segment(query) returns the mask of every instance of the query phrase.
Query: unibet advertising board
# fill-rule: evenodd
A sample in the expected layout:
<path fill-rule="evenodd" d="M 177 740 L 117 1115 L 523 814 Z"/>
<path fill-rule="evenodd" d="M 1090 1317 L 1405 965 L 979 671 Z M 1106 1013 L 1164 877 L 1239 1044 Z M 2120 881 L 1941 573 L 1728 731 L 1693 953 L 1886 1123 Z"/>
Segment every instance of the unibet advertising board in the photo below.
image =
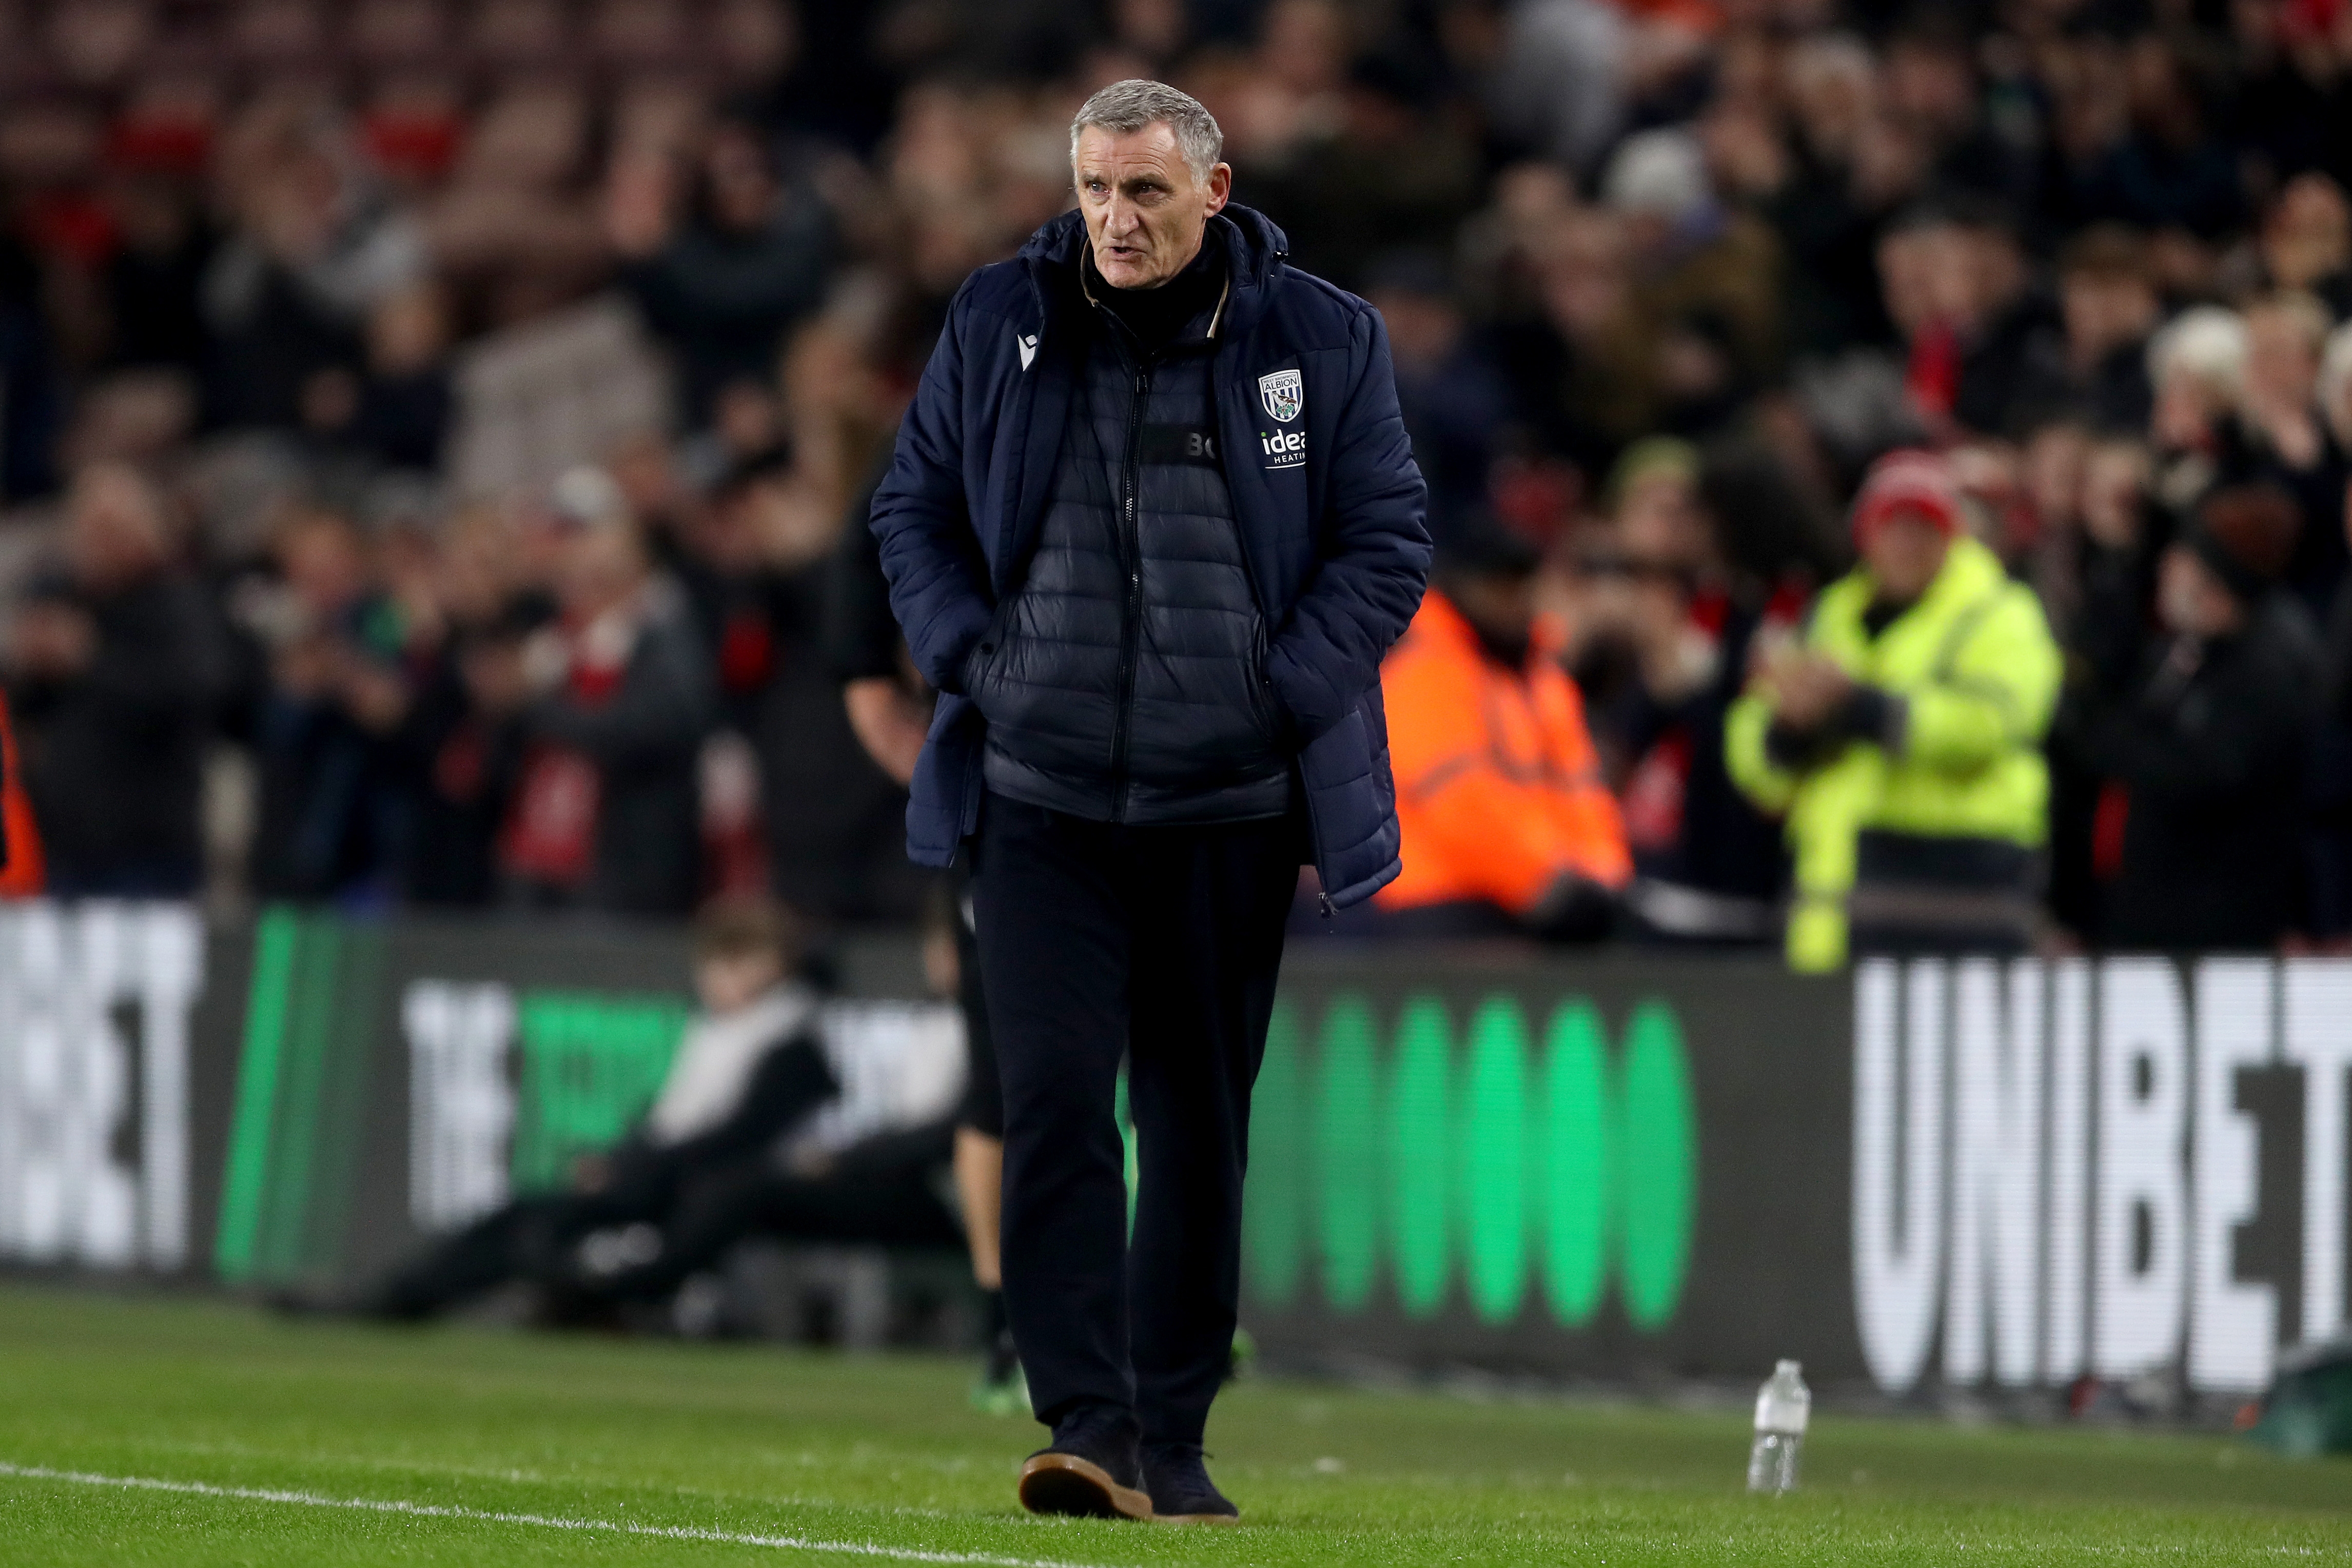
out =
<path fill-rule="evenodd" d="M 2345 1320 L 2352 963 L 2244 959 L 1868 963 L 1843 979 L 1796 979 L 1760 961 L 1554 957 L 1295 943 L 1257 1089 L 1244 1248 L 1244 1319 L 1269 1354 L 1296 1364 L 1451 1366 L 1616 1381 L 1751 1374 L 1793 1354 L 1819 1382 L 1906 1394 L 1942 1384 L 2030 1387 L 2166 1368 L 2214 1394 L 2261 1385 L 2283 1344 L 2336 1331 Z M 673 929 L 349 920 L 287 912 L 212 926 L 173 905 L 0 908 L 0 1261 L 36 1269 L 125 1270 L 242 1287 L 367 1275 L 518 1193 L 560 1184 L 574 1159 L 619 1137 L 657 1089 L 687 1014 L 684 933 Z M 910 942 L 845 949 L 845 993 L 826 1026 L 878 1052 L 956 1028 L 952 1012 L 922 998 Z"/>

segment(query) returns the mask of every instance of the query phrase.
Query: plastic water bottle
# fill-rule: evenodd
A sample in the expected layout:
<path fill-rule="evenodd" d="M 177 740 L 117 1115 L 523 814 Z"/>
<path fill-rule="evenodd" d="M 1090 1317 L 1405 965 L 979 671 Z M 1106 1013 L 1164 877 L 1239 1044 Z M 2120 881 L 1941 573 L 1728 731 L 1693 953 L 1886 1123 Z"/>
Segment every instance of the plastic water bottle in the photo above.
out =
<path fill-rule="evenodd" d="M 1777 1363 L 1774 1374 L 1761 1385 L 1757 1398 L 1753 1443 L 1748 1470 L 1748 1490 L 1752 1493 L 1780 1494 L 1794 1490 L 1798 1486 L 1800 1455 L 1810 1415 L 1811 1394 L 1801 1377 L 1801 1363 L 1783 1359 Z"/>

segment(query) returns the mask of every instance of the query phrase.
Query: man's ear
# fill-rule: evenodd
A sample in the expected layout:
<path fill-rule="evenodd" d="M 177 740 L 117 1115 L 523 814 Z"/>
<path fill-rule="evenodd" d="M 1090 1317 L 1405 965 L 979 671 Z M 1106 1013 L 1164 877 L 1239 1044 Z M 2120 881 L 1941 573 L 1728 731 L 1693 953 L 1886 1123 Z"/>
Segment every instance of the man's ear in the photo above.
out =
<path fill-rule="evenodd" d="M 1208 180 L 1209 195 L 1206 210 L 1212 216 L 1222 210 L 1230 199 L 1233 179 L 1233 171 L 1230 164 L 1221 162 L 1211 171 Z"/>

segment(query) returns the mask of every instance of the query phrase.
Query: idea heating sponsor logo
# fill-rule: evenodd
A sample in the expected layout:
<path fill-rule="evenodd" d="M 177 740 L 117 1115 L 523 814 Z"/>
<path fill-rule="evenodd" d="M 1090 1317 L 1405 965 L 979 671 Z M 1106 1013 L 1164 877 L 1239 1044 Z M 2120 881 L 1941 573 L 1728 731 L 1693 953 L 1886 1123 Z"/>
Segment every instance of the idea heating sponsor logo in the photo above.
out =
<path fill-rule="evenodd" d="M 1899 1393 L 1922 1380 L 1940 1347 L 1940 1375 L 1951 1384 L 2060 1385 L 2085 1373 L 2116 1378 L 2176 1365 L 2191 1389 L 2218 1392 L 2263 1385 L 2282 1339 L 2323 1339 L 2346 1322 L 2347 1070 L 2352 1070 L 2352 963 L 2211 958 L 2189 965 L 2139 958 L 2094 962 L 1884 961 L 1863 964 L 1855 977 L 1853 1249 L 1855 1300 L 1864 1359 L 1880 1386 Z"/>

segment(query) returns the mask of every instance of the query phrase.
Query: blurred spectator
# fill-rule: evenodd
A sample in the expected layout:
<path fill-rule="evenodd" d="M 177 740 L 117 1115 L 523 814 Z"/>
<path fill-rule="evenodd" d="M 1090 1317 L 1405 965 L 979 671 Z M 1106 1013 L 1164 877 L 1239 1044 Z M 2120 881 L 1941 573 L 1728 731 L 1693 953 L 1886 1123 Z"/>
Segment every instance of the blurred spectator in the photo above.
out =
<path fill-rule="evenodd" d="M 1367 298 L 1380 310 L 1389 333 L 1399 397 L 1417 462 L 1429 487 L 1432 533 L 1443 540 L 1452 520 L 1484 509 L 1488 500 L 1489 473 L 1500 442 L 1511 435 L 1512 394 L 1494 359 L 1465 321 L 1442 262 L 1424 254 L 1401 252 L 1373 265 Z"/>
<path fill-rule="evenodd" d="M 256 108 L 233 188 L 237 225 L 215 255 L 204 283 L 203 300 L 211 349 L 205 379 L 210 416 L 215 424 L 289 429 L 303 423 L 305 393 L 321 372 L 349 369 L 359 363 L 361 324 L 378 300 L 418 278 L 426 261 L 422 234 L 415 220 L 390 205 L 340 138 L 304 120 L 299 109 L 265 103 Z"/>
<path fill-rule="evenodd" d="M 2335 443 L 2317 400 L 2319 363 L 2331 323 L 2324 307 L 2310 294 L 2282 291 L 2251 300 L 2243 312 L 2246 351 L 2234 448 L 2223 460 L 2224 479 L 2273 484 L 2294 501 L 2301 523 L 2286 578 L 2315 616 L 2325 616 L 2347 560 L 2341 531 L 2325 525 L 2341 509 L 2347 472 L 2345 456 Z"/>
<path fill-rule="evenodd" d="M 365 334 L 365 370 L 359 384 L 349 436 L 353 444 L 380 464 L 392 468 L 437 471 L 453 408 L 448 357 L 451 334 L 446 303 L 437 289 L 422 283 L 389 294 L 371 310 Z"/>
<path fill-rule="evenodd" d="M 497 896 L 497 841 L 522 758 L 523 731 L 500 683 L 553 610 L 520 586 L 506 521 L 492 510 L 464 513 L 450 521 L 433 565 L 433 625 L 412 641 L 413 655 L 419 653 L 413 700 L 399 742 L 412 801 L 400 880 L 405 897 L 425 906 L 482 907 Z"/>
<path fill-rule="evenodd" d="M 2198 306 L 2179 314 L 2151 340 L 2148 353 L 2155 398 L 2148 429 L 2158 465 L 2152 483 L 2159 499 L 2175 509 L 2187 508 L 2217 479 L 2224 439 L 2230 435 L 2245 383 L 2247 351 L 2245 323 L 2237 313 L 2217 306 Z"/>
<path fill-rule="evenodd" d="M 390 878 L 406 825 L 391 747 L 408 713 L 411 694 L 400 663 L 404 638 L 399 609 L 378 587 L 369 546 L 347 518 L 313 511 L 289 519 L 273 544 L 282 591 L 248 615 L 248 625 L 262 637 L 268 670 L 253 728 L 259 773 L 259 815 L 254 847 L 252 886 L 265 899 L 378 900 L 391 894 Z"/>
<path fill-rule="evenodd" d="M 1721 422 L 1736 400 L 1779 367 L 1780 346 L 1780 250 L 1769 226 L 1717 197 L 1698 137 L 1684 130 L 1654 130 L 1630 136 L 1612 157 L 1601 186 L 1605 204 L 1621 216 L 1656 363 L 1654 374 L 1664 405 L 1656 417 L 1677 433 L 1698 434 Z"/>
<path fill-rule="evenodd" d="M 1279 215 L 1296 265 L 1353 290 L 1366 288 L 1369 260 L 1448 233 L 1475 206 L 1479 188 L 1474 150 L 1450 122 L 1427 112 L 1435 78 L 1430 62 L 1391 52 L 1364 55 L 1356 60 L 1323 113 L 1311 97 L 1297 108 L 1279 145 L 1253 154 L 1236 148 L 1236 178 L 1246 183 L 1251 200 Z M 1275 7 L 1269 17 L 1270 30 L 1284 15 L 1336 12 L 1335 7 L 1313 4 Z"/>
<path fill-rule="evenodd" d="M 197 889 L 202 872 L 199 814 L 203 750 L 222 690 L 226 666 L 198 581 L 178 565 L 165 503 L 151 482 L 133 469 L 100 464 L 77 474 L 68 494 L 60 571 L 41 580 L 16 616 L 7 639 L 10 690 L 26 776 L 46 848 L 51 889 L 63 896 L 184 897 Z"/>
<path fill-rule="evenodd" d="M 42 314 L 39 272 L 32 257 L 5 235 L 0 235 L 0 501 L 16 501 L 46 493 L 53 485 L 60 412 L 49 328 Z"/>
<path fill-rule="evenodd" d="M 469 682 L 488 709 L 518 715 L 524 750 L 500 847 L 501 868 L 516 896 L 529 904 L 643 915 L 684 913 L 697 901 L 700 863 L 697 757 L 714 710 L 709 662 L 676 584 L 652 574 L 642 537 L 608 476 L 592 468 L 568 474 L 558 494 L 568 525 L 557 563 L 558 624 L 519 649 L 485 648 Z"/>
<path fill-rule="evenodd" d="M 798 169 L 789 168 L 770 138 L 750 124 L 735 121 L 718 127 L 701 153 L 683 207 L 657 191 L 646 210 L 614 208 L 611 240 L 626 263 L 624 277 L 656 329 L 671 340 L 677 354 L 683 405 L 690 421 L 705 420 L 719 390 L 737 381 L 767 382 L 787 328 L 819 304 L 830 256 L 832 226 L 826 208 Z"/>
<path fill-rule="evenodd" d="M 2161 305 L 2143 245 L 2131 231 L 2111 226 L 2090 229 L 2071 243 L 2059 261 L 2059 321 L 2032 334 L 2013 387 L 1995 404 L 2002 434 L 2020 435 L 2050 421 L 2066 419 L 2108 433 L 2144 430 L 2154 403 L 2147 371 L 2147 340 L 2160 318 Z"/>
<path fill-rule="evenodd" d="M 1779 831 L 1733 784 L 1724 759 L 1725 720 L 1758 650 L 1790 635 L 1800 596 L 1786 592 L 1767 595 L 1738 572 L 1717 540 L 1722 521 L 1702 498 L 1700 454 L 1685 442 L 1658 437 L 1631 447 L 1611 478 L 1612 525 L 1579 545 L 1572 616 L 1578 654 L 1571 666 L 1589 699 L 1606 776 L 1620 796 L 1636 876 L 1625 900 L 1640 934 L 1656 940 L 1732 943 L 1768 941 L 1777 924 L 1776 902 L 1784 879 Z M 1727 465 L 1717 464 L 1717 490 L 1742 483 Z"/>
<path fill-rule="evenodd" d="M 2276 289 L 2311 292 L 2324 300 L 2333 317 L 2340 319 L 2352 310 L 2352 209 L 2337 182 L 2322 174 L 2305 174 L 2290 180 L 2264 215 L 2258 241 L 2266 282 Z"/>
<path fill-rule="evenodd" d="M 1946 464 L 1926 453 L 1899 452 L 1874 466 L 1853 508 L 1861 566 L 1821 595 L 1800 648 L 1768 660 L 1727 719 L 1727 748 L 1732 774 L 1763 809 L 1785 815 L 1795 859 L 1796 901 L 1789 918 L 1788 957 L 1801 971 L 1835 968 L 1853 952 L 2024 951 L 2032 935 L 2032 855 L 2046 833 L 2047 774 L 2040 746 L 2058 689 L 2059 656 L 2031 593 L 2008 580 L 1993 553 L 1968 535 L 1962 503 Z"/>
<path fill-rule="evenodd" d="M 2158 628 L 2128 682 L 2109 692 L 2090 729 L 2091 753 L 2120 787 L 2113 809 L 2123 816 L 2119 863 L 2105 900 L 2100 932 L 2108 945 L 2126 948 L 2270 950 L 2299 924 L 2303 771 L 2318 690 L 2319 658 L 2307 620 L 2276 585 L 2293 556 L 2299 521 L 2292 500 L 2274 489 L 2242 486 L 2213 493 L 2161 559 L 2157 601 Z"/>
<path fill-rule="evenodd" d="M 1435 579 L 1407 634 L 1387 658 L 1382 673 L 1402 840 L 1403 872 L 1374 897 L 1362 929 L 1389 937 L 1476 936 L 1524 931 L 1552 941 L 1590 942 L 1609 934 L 1631 867 L 1617 805 L 1602 781 L 1579 695 L 1538 631 L 1535 612 L 1536 553 L 1499 524 L 1487 521 L 1458 527 L 1441 553 Z"/>
<path fill-rule="evenodd" d="M 203 373 L 208 348 L 201 290 L 218 240 L 194 182 L 159 171 L 141 170 L 115 181 L 108 205 L 118 243 L 107 261 L 102 282 L 109 336 L 106 358 L 110 366 L 170 366 L 194 376 Z"/>
<path fill-rule="evenodd" d="M 921 907 L 928 878 L 907 859 L 904 844 L 905 784 L 880 771 L 855 731 L 825 641 L 824 613 L 842 534 L 865 531 L 866 502 L 889 458 L 887 445 L 930 343 L 926 320 L 908 292 L 872 276 L 854 275 L 839 286 L 824 311 L 796 332 L 786 356 L 782 413 L 789 445 L 740 466 L 717 500 L 733 566 L 715 574 L 716 559 L 688 569 L 689 579 L 733 595 L 738 615 L 763 615 L 769 654 L 757 681 L 740 685 L 739 721 L 755 757 L 772 890 L 802 913 L 824 920 L 910 920 Z"/>
<path fill-rule="evenodd" d="M 2117 221 L 2147 229 L 2178 229 L 2208 241 L 2221 237 L 2242 217 L 2246 201 L 2228 149 L 2207 132 L 2206 115 L 2179 59 L 2158 37 L 2145 34 L 2126 46 L 2122 64 L 2120 115 L 2109 110 L 2076 150 L 2072 208 L 2082 219 Z M 2113 78 L 2102 78 L 2101 90 L 2114 91 Z"/>

